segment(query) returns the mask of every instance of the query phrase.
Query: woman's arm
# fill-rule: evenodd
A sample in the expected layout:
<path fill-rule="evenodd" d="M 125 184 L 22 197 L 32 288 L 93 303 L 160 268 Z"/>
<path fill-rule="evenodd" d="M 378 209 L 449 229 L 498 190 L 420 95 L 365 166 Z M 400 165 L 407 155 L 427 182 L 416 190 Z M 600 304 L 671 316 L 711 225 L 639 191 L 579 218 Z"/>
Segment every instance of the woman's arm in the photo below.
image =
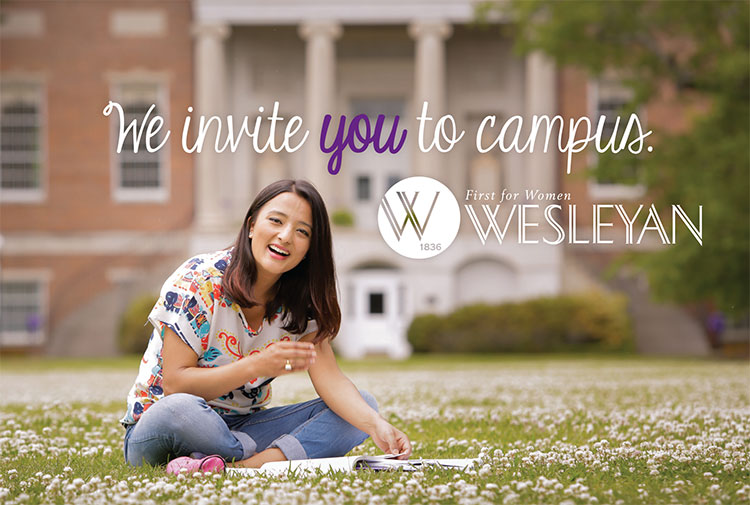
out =
<path fill-rule="evenodd" d="M 366 403 L 355 386 L 341 371 L 338 366 L 332 349 L 327 339 L 314 346 L 317 357 L 314 364 L 310 366 L 308 372 L 314 387 L 320 397 L 335 413 L 355 427 L 371 436 L 376 445 L 385 452 L 394 454 L 405 453 L 401 458 L 407 458 L 411 453 L 411 443 L 406 435 L 391 425 Z M 301 341 L 308 341 L 315 337 L 315 332 L 304 337 Z"/>
<path fill-rule="evenodd" d="M 290 373 L 284 369 L 287 359 L 293 366 L 294 371 L 306 370 L 315 361 L 315 353 L 312 344 L 300 342 L 278 342 L 262 351 L 229 364 L 213 368 L 197 368 L 198 355 L 170 329 L 166 328 L 164 334 L 164 341 L 162 350 L 163 368 L 163 388 L 166 395 L 177 393 L 189 393 L 203 398 L 209 401 L 219 397 L 257 377 L 274 377 Z"/>

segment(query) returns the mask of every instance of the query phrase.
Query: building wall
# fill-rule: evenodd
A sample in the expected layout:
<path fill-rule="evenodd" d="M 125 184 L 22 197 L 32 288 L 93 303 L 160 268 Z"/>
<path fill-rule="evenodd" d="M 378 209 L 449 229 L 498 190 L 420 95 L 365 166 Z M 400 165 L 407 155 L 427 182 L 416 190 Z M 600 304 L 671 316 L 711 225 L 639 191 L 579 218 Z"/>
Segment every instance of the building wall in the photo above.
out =
<path fill-rule="evenodd" d="M 187 107 L 192 104 L 192 71 L 191 4 L 188 0 L 156 3 L 143 1 L 111 2 L 70 1 L 66 2 L 27 1 L 2 3 L 3 27 L 0 43 L 0 69 L 3 81 L 31 78 L 42 84 L 42 198 L 20 203 L 5 194 L 0 203 L 0 277 L 7 278 L 38 274 L 45 279 L 44 297 L 47 301 L 43 318 L 46 349 L 53 345 L 55 353 L 68 353 L 60 341 L 82 339 L 78 345 L 78 353 L 111 354 L 114 350 L 114 330 L 121 306 L 108 315 L 115 322 L 102 323 L 104 314 L 94 312 L 94 303 L 117 290 L 117 285 L 141 283 L 144 273 L 170 258 L 193 218 L 193 161 L 182 149 L 179 140 Z M 118 199 L 114 190 L 114 124 L 102 112 L 122 79 L 138 80 L 144 78 L 162 83 L 166 127 L 174 131 L 163 152 L 166 198 L 127 202 Z M 75 326 L 61 334 L 71 316 L 88 312 L 90 317 L 78 317 Z M 163 279 L 155 283 L 157 290 Z"/>
<path fill-rule="evenodd" d="M 182 255 L 156 254 L 144 256 L 129 254 L 70 254 L 49 256 L 37 254 L 20 256 L 8 255 L 3 258 L 3 279 L 37 279 L 42 281 L 42 295 L 46 317 L 42 320 L 45 338 L 42 346 L 12 345 L 8 347 L 60 355 L 109 355 L 117 353 L 116 336 L 120 316 L 134 297 L 146 295 L 157 295 L 164 278 L 185 259 Z"/>

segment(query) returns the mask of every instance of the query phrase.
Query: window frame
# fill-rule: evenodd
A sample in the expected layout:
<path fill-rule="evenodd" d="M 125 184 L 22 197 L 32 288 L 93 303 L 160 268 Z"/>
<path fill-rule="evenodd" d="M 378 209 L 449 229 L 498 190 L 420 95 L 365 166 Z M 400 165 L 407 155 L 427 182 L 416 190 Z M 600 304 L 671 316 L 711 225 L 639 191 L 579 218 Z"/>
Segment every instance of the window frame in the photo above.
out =
<path fill-rule="evenodd" d="M 589 195 L 593 201 L 634 200 L 643 197 L 647 190 L 643 184 L 636 184 L 632 185 L 619 183 L 604 183 L 599 181 L 594 177 L 588 178 L 588 191 Z M 618 81 L 617 77 L 610 75 L 606 73 L 598 78 L 591 78 L 588 82 L 588 114 L 593 126 L 597 124 L 600 114 L 599 110 L 600 82 L 604 79 L 612 81 Z M 596 164 L 598 159 L 599 153 L 595 150 L 591 150 L 588 156 L 588 165 L 590 167 Z M 645 108 L 639 107 L 637 114 L 642 121 L 645 128 L 647 119 L 645 113 Z"/>
<path fill-rule="evenodd" d="M 157 152 L 159 164 L 158 171 L 160 186 L 151 188 L 128 188 L 120 186 L 121 176 L 120 157 L 117 152 L 119 129 L 119 114 L 114 110 L 109 118 L 110 146 L 110 188 L 113 201 L 117 203 L 130 204 L 167 203 L 169 199 L 171 180 L 171 165 L 170 146 L 172 139 L 170 133 L 170 139 Z M 162 73 L 146 72 L 130 72 L 126 73 L 117 73 L 110 75 L 110 99 L 124 107 L 123 100 L 123 87 L 129 85 L 153 85 L 157 86 L 156 99 L 157 110 L 164 121 L 161 131 L 164 135 L 170 129 L 169 92 L 169 77 Z"/>
<path fill-rule="evenodd" d="M 36 333 L 13 331 L 4 331 L 0 328 L 0 348 L 38 347 L 43 345 L 48 341 L 49 329 L 49 317 L 50 313 L 49 306 L 49 287 L 52 273 L 47 270 L 6 270 L 4 269 L 0 278 L 0 283 L 11 282 L 28 282 L 35 283 L 38 287 L 38 299 L 39 309 L 42 319 L 42 323 Z"/>
<path fill-rule="evenodd" d="M 36 204 L 44 202 L 47 198 L 49 185 L 48 180 L 49 173 L 48 144 L 48 112 L 46 80 L 40 74 L 27 74 L 11 73 L 10 75 L 0 78 L 0 88 L 9 85 L 18 85 L 25 86 L 32 85 L 37 87 L 35 99 L 38 105 L 39 129 L 39 146 L 38 157 L 39 163 L 38 186 L 31 188 L 0 188 L 0 203 L 5 204 Z M 0 115 L 2 115 L 2 109 L 4 102 L 0 93 Z"/>

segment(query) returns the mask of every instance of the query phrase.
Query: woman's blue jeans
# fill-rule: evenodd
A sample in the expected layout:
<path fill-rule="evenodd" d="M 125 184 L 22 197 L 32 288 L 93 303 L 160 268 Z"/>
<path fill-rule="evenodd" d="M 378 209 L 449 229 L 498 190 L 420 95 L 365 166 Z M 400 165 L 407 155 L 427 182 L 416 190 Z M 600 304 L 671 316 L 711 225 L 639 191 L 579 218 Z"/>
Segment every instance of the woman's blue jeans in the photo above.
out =
<path fill-rule="evenodd" d="M 320 398 L 302 403 L 270 408 L 246 415 L 220 415 L 209 406 L 203 398 L 185 393 L 179 393 L 166 396 L 155 403 L 146 411 L 135 425 L 128 426 L 124 442 L 125 459 L 130 465 L 139 466 L 145 463 L 153 465 L 165 464 L 174 457 L 187 456 L 194 452 L 220 455 L 228 461 L 245 459 L 267 448 L 279 448 L 288 460 L 343 456 L 369 436 L 353 426 L 334 413 Z M 377 410 L 377 404 L 373 396 L 365 391 L 360 391 L 361 396 L 373 409 Z"/>

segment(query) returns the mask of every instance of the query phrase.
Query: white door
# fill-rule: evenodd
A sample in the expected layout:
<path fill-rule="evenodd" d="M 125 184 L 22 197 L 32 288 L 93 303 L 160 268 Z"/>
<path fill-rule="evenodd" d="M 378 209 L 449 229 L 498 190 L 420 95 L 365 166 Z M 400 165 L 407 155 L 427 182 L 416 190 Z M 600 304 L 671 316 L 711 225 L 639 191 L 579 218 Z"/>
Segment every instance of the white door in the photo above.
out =
<path fill-rule="evenodd" d="M 405 305 L 405 287 L 399 280 L 398 272 L 394 270 L 378 269 L 367 269 L 353 272 L 350 278 L 350 293 L 352 306 L 348 317 L 347 332 L 349 339 L 347 346 L 349 350 L 348 354 L 353 357 L 359 357 L 369 354 L 385 354 L 392 358 L 404 358 L 410 354 L 410 347 L 406 339 L 407 312 Z"/>

